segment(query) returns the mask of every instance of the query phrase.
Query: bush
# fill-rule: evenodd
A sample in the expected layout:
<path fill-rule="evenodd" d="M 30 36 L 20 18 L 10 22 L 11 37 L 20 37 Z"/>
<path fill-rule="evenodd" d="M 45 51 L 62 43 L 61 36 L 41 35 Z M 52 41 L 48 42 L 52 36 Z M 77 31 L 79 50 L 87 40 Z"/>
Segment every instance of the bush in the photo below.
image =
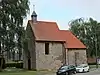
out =
<path fill-rule="evenodd" d="M 96 65 L 96 63 L 88 63 L 88 65 Z"/>
<path fill-rule="evenodd" d="M 23 68 L 23 63 L 18 63 L 14 62 L 16 63 L 6 63 L 5 66 L 8 67 L 14 67 L 19 68 Z"/>

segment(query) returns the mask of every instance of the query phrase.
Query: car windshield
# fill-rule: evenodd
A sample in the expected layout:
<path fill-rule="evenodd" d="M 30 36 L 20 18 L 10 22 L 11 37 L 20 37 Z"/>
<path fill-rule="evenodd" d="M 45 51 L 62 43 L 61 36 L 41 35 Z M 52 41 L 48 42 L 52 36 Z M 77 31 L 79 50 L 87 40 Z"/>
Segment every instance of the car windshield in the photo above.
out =
<path fill-rule="evenodd" d="M 76 67 L 80 68 L 85 67 L 88 65 L 84 64 L 79 65 Z"/>
<path fill-rule="evenodd" d="M 67 70 L 68 68 L 68 66 L 64 66 L 59 69 L 62 70 L 64 69 Z"/>
<path fill-rule="evenodd" d="M 81 68 L 84 67 L 82 66 L 84 65 L 80 65 L 76 67 Z"/>

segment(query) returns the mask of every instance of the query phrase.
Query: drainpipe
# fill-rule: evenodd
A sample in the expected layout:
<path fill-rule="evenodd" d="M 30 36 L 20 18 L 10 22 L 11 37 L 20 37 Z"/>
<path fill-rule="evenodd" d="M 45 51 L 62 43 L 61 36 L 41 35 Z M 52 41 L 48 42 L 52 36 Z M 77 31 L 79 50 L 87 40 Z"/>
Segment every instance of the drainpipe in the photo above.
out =
<path fill-rule="evenodd" d="M 65 65 L 66 63 L 66 47 L 65 49 Z"/>
<path fill-rule="evenodd" d="M 68 66 L 69 64 L 69 60 L 68 49 L 67 50 L 67 54 Z"/>

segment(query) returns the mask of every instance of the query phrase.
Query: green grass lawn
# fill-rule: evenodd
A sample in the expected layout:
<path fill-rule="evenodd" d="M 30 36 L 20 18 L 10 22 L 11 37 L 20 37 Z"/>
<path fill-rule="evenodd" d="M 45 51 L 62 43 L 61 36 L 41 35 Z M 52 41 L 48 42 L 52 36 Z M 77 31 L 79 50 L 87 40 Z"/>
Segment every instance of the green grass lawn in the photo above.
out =
<path fill-rule="evenodd" d="M 19 72 L 0 72 L 0 75 L 45 75 L 49 73 L 50 75 L 51 73 L 52 72 L 42 71 L 21 71 Z"/>
<path fill-rule="evenodd" d="M 39 72 L 33 71 L 29 71 L 21 69 L 13 68 L 8 68 L 4 69 L 1 73 L 0 71 L 0 75 L 35 75 Z"/>
<path fill-rule="evenodd" d="M 30 71 L 21 69 L 13 68 L 7 68 L 1 72 L 0 71 L 0 75 L 44 75 L 49 73 L 53 73 L 52 72 L 46 71 Z M 91 68 L 96 68 L 96 65 L 89 65 L 91 70 Z M 100 65 L 97 66 L 100 68 Z"/>
<path fill-rule="evenodd" d="M 28 71 L 29 70 L 17 69 L 17 68 L 8 68 L 2 71 L 2 72 L 0 72 L 0 75 L 45 75 L 45 74 L 48 74 L 49 72 L 48 71 Z M 50 73 L 51 73 L 51 72 Z"/>
<path fill-rule="evenodd" d="M 25 71 L 21 72 L 1 72 L 0 75 L 37 75 L 37 72 L 33 71 Z"/>

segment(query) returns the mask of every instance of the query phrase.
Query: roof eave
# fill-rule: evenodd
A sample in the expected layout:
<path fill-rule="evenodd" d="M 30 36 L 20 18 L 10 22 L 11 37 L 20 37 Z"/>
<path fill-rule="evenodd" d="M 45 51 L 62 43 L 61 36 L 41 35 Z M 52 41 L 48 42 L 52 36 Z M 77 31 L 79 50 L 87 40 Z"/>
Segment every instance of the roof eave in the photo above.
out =
<path fill-rule="evenodd" d="M 45 40 L 39 39 L 37 40 L 36 38 L 36 42 L 60 42 L 65 43 L 65 41 L 63 40 L 47 40 L 43 39 Z"/>
<path fill-rule="evenodd" d="M 76 50 L 74 49 L 79 50 L 86 50 L 86 48 L 65 48 L 68 49 L 74 50 L 72 49 Z"/>

